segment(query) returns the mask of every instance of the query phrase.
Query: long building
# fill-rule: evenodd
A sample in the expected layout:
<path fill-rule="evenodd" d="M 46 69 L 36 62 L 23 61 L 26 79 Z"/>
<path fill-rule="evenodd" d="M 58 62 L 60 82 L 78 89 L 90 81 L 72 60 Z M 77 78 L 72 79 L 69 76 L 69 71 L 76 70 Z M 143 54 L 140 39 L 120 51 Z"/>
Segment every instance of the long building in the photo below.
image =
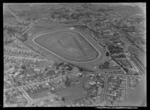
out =
<path fill-rule="evenodd" d="M 140 66 L 140 64 L 136 59 L 135 57 L 131 55 L 130 58 L 137 68 L 141 74 L 145 74 L 146 72 L 144 68 L 143 68 L 141 64 Z"/>

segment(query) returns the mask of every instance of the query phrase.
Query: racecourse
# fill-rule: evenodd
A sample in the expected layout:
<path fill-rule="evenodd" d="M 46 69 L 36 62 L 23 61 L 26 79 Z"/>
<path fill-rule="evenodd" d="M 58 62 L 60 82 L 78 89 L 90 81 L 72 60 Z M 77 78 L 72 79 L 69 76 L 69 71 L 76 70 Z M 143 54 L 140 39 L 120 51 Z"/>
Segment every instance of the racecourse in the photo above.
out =
<path fill-rule="evenodd" d="M 41 37 L 45 35 L 50 34 L 57 32 L 64 31 L 73 31 L 79 33 L 82 37 L 85 37 L 83 38 L 87 41 L 85 42 L 88 42 L 93 49 L 95 49 L 98 55 L 97 56 L 95 59 L 91 60 L 87 61 L 89 60 L 85 61 L 77 61 L 74 59 L 75 60 L 70 60 L 68 61 L 81 63 L 88 62 L 93 62 L 98 59 L 100 58 L 101 54 L 99 50 L 93 46 L 93 44 L 88 41 L 85 36 L 84 36 L 80 33 L 76 31 L 73 30 L 75 29 L 71 28 L 69 28 L 67 29 L 58 30 L 51 32 L 45 32 L 45 33 L 34 36 L 34 33 L 33 36 L 35 37 L 32 38 L 32 42 L 44 49 L 50 52 L 58 57 L 63 58 L 61 59 L 69 60 L 65 58 L 60 55 L 55 53 L 55 52 L 48 49 L 42 46 L 35 42 L 35 38 L 36 39 L 39 37 Z"/>

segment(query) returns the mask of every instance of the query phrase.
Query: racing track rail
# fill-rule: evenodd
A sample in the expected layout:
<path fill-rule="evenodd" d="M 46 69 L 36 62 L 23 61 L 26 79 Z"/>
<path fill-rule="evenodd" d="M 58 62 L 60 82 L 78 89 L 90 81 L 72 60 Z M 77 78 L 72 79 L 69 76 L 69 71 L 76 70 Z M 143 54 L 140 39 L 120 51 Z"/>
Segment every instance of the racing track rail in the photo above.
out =
<path fill-rule="evenodd" d="M 37 36 L 32 38 L 32 42 L 44 49 L 48 51 L 58 57 L 67 61 L 77 63 L 86 63 L 93 62 L 99 59 L 101 55 L 100 51 L 91 43 L 84 37 L 85 40 L 95 49 L 98 53 L 99 54 L 97 58 L 91 61 L 83 62 L 79 62 L 68 60 L 64 58 L 59 55 L 58 55 L 51 51 L 41 46 L 33 40 L 37 39 L 36 38 L 44 35 L 56 32 L 65 30 L 64 28 L 63 30 L 53 31 L 55 32 L 46 33 L 38 35 Z M 66 28 L 69 29 L 75 31 L 74 30 L 73 26 L 72 28 Z M 82 35 L 83 36 L 82 34 L 76 31 L 74 32 L 76 32 Z"/>

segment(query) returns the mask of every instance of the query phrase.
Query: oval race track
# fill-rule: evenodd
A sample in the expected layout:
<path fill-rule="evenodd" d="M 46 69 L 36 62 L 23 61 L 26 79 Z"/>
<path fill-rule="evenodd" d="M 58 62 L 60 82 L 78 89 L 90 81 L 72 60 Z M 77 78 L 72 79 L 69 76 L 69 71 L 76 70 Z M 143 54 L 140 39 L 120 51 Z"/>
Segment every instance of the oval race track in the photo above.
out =
<path fill-rule="evenodd" d="M 33 42 L 39 46 L 45 49 L 58 56 L 59 57 L 64 58 L 62 59 L 68 60 L 72 62 L 92 62 L 98 59 L 101 55 L 101 54 L 88 40 L 84 38 L 84 36 L 77 32 L 70 29 L 70 31 L 68 30 L 61 30 L 53 32 L 43 34 L 43 35 L 38 36 L 38 35 L 32 39 Z M 66 47 L 65 48 L 62 44 L 61 46 L 61 41 L 63 42 L 67 42 L 65 44 Z"/>

